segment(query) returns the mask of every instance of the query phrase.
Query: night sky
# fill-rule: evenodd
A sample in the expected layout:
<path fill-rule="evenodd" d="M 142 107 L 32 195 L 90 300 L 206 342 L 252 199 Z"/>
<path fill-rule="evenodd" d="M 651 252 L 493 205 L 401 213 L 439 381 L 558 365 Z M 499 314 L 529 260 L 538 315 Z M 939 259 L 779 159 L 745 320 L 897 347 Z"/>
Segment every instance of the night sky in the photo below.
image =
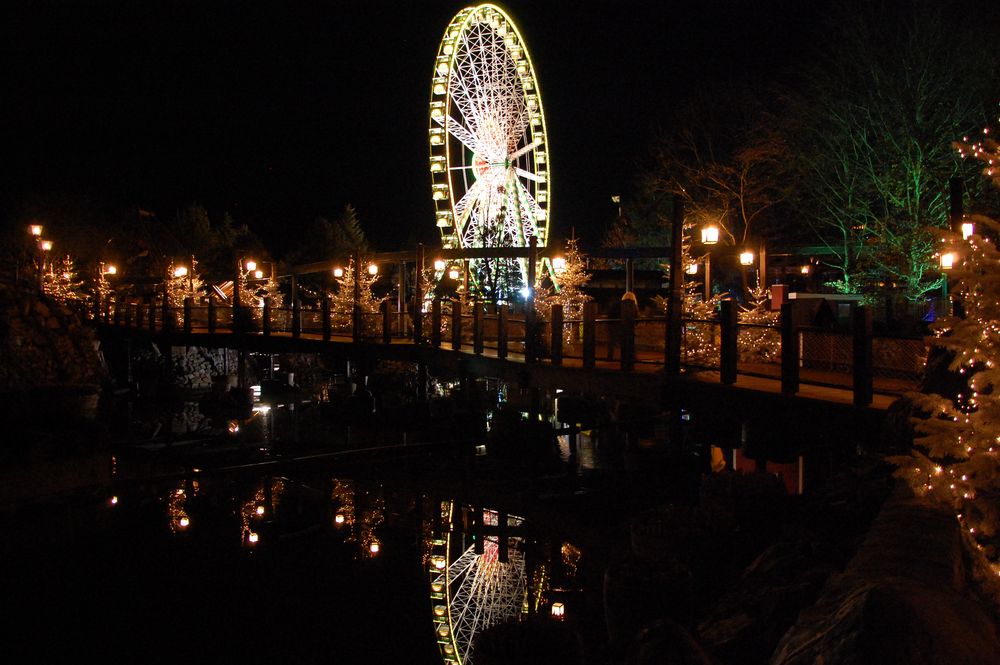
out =
<path fill-rule="evenodd" d="M 279 254 L 291 235 L 318 214 L 333 216 L 351 202 L 376 249 L 390 250 L 438 240 L 429 193 L 426 136 L 431 69 L 442 32 L 463 1 L 330 2 L 18 2 L 0 12 L 2 59 L 3 207 L 9 222 L 30 202 L 66 192 L 151 210 L 168 219 L 176 208 L 198 200 L 215 216 L 225 210 L 257 232 Z M 699 86 L 744 78 L 754 81 L 782 73 L 803 56 L 822 33 L 821 12 L 827 1 L 703 0 L 695 3 L 653 2 L 504 2 L 531 51 L 545 106 L 552 166 L 554 234 L 568 237 L 571 227 L 591 245 L 615 216 L 612 194 L 626 194 L 649 142 L 671 105 Z"/>

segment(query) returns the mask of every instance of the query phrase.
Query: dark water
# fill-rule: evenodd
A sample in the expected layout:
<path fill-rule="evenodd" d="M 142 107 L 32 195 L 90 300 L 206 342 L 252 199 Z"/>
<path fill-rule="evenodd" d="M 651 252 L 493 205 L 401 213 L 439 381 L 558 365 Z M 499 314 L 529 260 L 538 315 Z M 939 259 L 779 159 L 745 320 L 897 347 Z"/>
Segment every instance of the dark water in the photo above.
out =
<path fill-rule="evenodd" d="M 214 663 L 442 663 L 431 597 L 431 554 L 442 551 L 441 538 L 450 533 L 450 557 L 456 558 L 480 537 L 487 541 L 485 556 L 496 556 L 495 537 L 471 536 L 486 507 L 506 511 L 506 506 L 479 504 L 476 510 L 452 497 L 450 488 L 476 486 L 471 467 L 489 462 L 418 446 L 368 457 L 309 456 L 290 446 L 302 437 L 300 417 L 309 423 L 309 406 L 299 405 L 299 415 L 291 417 L 285 407 L 240 421 L 241 433 L 227 434 L 229 418 L 204 419 L 189 408 L 166 415 L 150 407 L 140 417 L 132 404 L 126 430 L 143 445 L 118 446 L 108 457 L 115 469 L 111 484 L 93 493 L 26 508 L 7 521 L 0 582 L 7 611 L 5 648 L 7 662 L 74 662 L 91 657 L 125 663 L 209 662 Z M 510 544 L 527 580 L 546 580 L 514 600 L 525 612 L 545 614 L 560 589 L 580 589 L 579 552 L 558 533 L 526 530 Z M 571 499 L 576 490 L 559 478 L 552 492 Z M 567 546 L 577 553 L 569 571 L 559 555 Z M 392 436 L 360 441 L 355 433 L 355 443 L 393 445 Z M 171 447 L 154 443 L 173 430 Z M 338 445 L 346 444 L 348 433 L 338 431 Z M 442 505 L 454 513 L 442 520 Z"/>

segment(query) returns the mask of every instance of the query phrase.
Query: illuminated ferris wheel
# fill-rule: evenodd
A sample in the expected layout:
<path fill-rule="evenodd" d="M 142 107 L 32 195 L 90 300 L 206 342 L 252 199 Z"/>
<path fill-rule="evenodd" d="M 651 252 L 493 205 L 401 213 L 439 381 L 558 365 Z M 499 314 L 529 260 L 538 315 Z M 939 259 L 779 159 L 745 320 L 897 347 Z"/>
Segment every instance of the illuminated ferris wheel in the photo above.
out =
<path fill-rule="evenodd" d="M 485 628 L 514 618 L 524 611 L 526 594 L 526 576 L 524 554 L 520 547 L 520 538 L 510 538 L 510 546 L 506 557 L 501 557 L 498 535 L 484 536 L 481 551 L 477 553 L 475 543 L 463 549 L 465 543 L 458 534 L 448 532 L 432 540 L 429 560 L 433 614 L 438 645 L 445 663 L 469 665 L 473 662 L 472 646 L 475 635 Z M 491 510 L 483 510 L 483 525 L 496 528 L 501 514 Z M 443 522 L 451 523 L 454 504 L 449 501 L 441 504 Z M 519 526 L 524 520 L 513 516 L 505 516 L 509 527 Z"/>
<path fill-rule="evenodd" d="M 525 44 L 511 19 L 497 6 L 485 4 L 461 10 L 448 26 L 438 50 L 432 81 L 429 128 L 430 166 L 436 221 L 445 248 L 488 247 L 526 247 L 533 235 L 539 247 L 546 246 L 551 198 L 545 125 L 541 99 L 535 75 Z M 473 264 L 472 275 L 478 284 L 503 279 L 507 290 L 527 284 L 526 261 L 509 260 L 496 262 L 478 261 Z"/>

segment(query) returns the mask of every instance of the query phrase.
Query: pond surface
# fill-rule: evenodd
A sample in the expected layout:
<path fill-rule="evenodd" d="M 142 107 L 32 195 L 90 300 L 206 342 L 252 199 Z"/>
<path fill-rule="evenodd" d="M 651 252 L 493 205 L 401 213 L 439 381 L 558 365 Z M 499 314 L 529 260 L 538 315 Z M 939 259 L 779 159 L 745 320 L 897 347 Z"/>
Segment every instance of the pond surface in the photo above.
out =
<path fill-rule="evenodd" d="M 230 427 L 229 418 L 205 422 L 188 407 L 167 414 L 150 407 L 142 419 L 131 408 L 126 430 L 133 439 L 109 453 L 113 482 L 94 493 L 28 508 L 7 521 L 1 582 L 8 608 L 18 608 L 8 620 L 6 651 L 18 662 L 62 662 L 94 656 L 119 662 L 441 663 L 469 648 L 470 636 L 500 616 L 550 618 L 554 602 L 572 614 L 587 591 L 598 593 L 585 551 L 550 527 L 542 530 L 520 515 L 508 514 L 502 498 L 476 500 L 477 473 L 502 486 L 485 455 L 456 455 L 454 451 L 379 439 L 379 446 L 390 452 L 358 457 L 345 454 L 347 432 L 339 432 L 337 448 L 313 454 L 279 455 L 276 450 L 302 436 L 299 417 L 309 409 L 300 404 L 298 417 L 284 407 L 260 411 Z M 525 482 L 554 506 L 585 493 L 578 476 L 564 472 L 512 482 L 511 497 L 524 492 Z M 582 442 L 578 457 L 593 465 L 594 450 Z M 570 459 L 565 440 L 553 457 Z M 160 432 L 173 431 L 167 446 Z"/>

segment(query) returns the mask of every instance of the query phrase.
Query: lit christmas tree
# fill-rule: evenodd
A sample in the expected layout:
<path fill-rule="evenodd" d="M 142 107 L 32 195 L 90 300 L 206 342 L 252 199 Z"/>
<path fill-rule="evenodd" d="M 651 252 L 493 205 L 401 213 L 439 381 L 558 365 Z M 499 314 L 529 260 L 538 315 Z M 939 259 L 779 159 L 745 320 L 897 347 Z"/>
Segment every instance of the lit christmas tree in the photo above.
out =
<path fill-rule="evenodd" d="M 345 269 L 342 276 L 336 279 L 337 288 L 330 296 L 332 326 L 334 330 L 343 332 L 352 330 L 352 321 L 354 302 L 355 278 L 354 259 L 352 258 Z M 374 296 L 372 289 L 377 279 L 377 274 L 373 275 L 363 269 L 360 274 L 358 303 L 363 314 L 370 314 L 378 312 L 381 299 Z M 371 327 L 371 317 L 363 317 L 366 330 Z"/>
<path fill-rule="evenodd" d="M 574 237 L 566 241 L 565 253 L 560 262 L 552 262 L 555 274 L 555 284 L 550 288 L 542 284 L 543 272 L 539 271 L 535 287 L 535 308 L 540 318 L 544 320 L 548 318 L 553 305 L 562 305 L 564 321 L 564 340 L 568 343 L 574 342 L 574 331 L 579 330 L 579 324 L 573 322 L 582 320 L 584 304 L 592 299 L 582 291 L 591 278 L 586 271 L 586 256 L 579 250 L 578 242 Z"/>
<path fill-rule="evenodd" d="M 741 308 L 738 314 L 738 320 L 741 325 L 738 330 L 737 341 L 740 362 L 746 363 L 753 362 L 770 363 L 780 358 L 781 344 L 780 333 L 776 327 L 779 323 L 780 313 L 769 309 L 769 294 L 767 289 L 758 284 L 749 290 L 749 306 Z"/>
<path fill-rule="evenodd" d="M 167 268 L 166 286 L 169 305 L 172 309 L 177 310 L 182 309 L 185 298 L 190 297 L 194 298 L 196 303 L 200 295 L 203 284 L 197 270 L 197 262 L 192 256 L 192 266 L 180 266 L 171 261 Z"/>
<path fill-rule="evenodd" d="M 66 255 L 61 259 L 48 264 L 48 269 L 43 273 L 42 286 L 44 293 L 63 304 L 77 303 L 84 301 L 84 295 L 82 289 L 83 281 L 79 280 L 72 257 Z"/>
<path fill-rule="evenodd" d="M 719 341 L 717 337 L 718 325 L 710 322 L 718 320 L 718 310 L 722 297 L 714 294 L 707 299 L 704 298 L 703 285 L 694 280 L 685 280 L 683 284 L 683 316 L 685 320 L 681 342 L 682 346 L 682 357 L 691 365 L 717 366 L 719 362 Z M 681 264 L 685 269 L 685 276 L 690 266 L 698 266 L 702 261 L 692 256 L 692 231 L 695 225 L 693 221 L 685 221 L 682 236 L 682 255 Z M 666 312 L 668 300 L 659 295 L 653 299 Z M 670 266 L 664 263 L 663 268 L 665 277 L 669 277 Z"/>
<path fill-rule="evenodd" d="M 1000 537 L 1000 389 L 1000 256 L 995 239 L 1000 236 L 1000 222 L 981 216 L 970 216 L 963 221 L 976 224 L 972 234 L 941 230 L 943 258 L 954 259 L 950 279 L 955 299 L 961 302 L 964 316 L 942 316 L 934 326 L 934 347 L 951 354 L 949 369 L 966 378 L 967 388 L 959 395 L 911 394 L 914 404 L 929 417 L 914 420 L 917 435 L 912 456 L 892 459 L 900 467 L 897 473 L 907 479 L 918 494 L 953 507 L 962 527 L 977 572 L 988 573 L 980 579 L 992 580 L 994 593 L 1000 595 Z M 970 143 L 966 140 L 957 146 L 962 155 L 980 159 L 986 164 L 985 175 L 1000 185 L 993 163 L 1000 159 L 1000 150 L 995 142 Z"/>

